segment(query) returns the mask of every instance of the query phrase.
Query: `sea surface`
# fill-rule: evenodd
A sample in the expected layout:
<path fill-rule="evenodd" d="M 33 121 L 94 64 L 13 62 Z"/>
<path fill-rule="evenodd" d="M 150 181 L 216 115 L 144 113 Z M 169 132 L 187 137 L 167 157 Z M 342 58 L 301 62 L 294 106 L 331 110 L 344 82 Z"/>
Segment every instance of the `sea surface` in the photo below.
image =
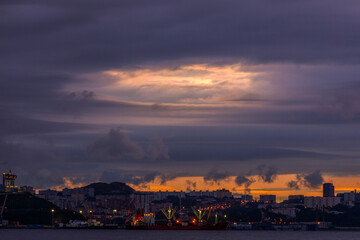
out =
<path fill-rule="evenodd" d="M 307 240 L 311 239 L 322 240 L 337 240 L 341 239 L 348 240 L 360 240 L 360 232 L 330 231 L 321 232 L 287 231 L 219 231 L 172 231 L 118 230 L 70 230 L 48 229 L 0 229 L 0 240 L 6 239 L 17 240 L 85 240 L 178 240 L 182 239 L 201 240 L 219 240 L 223 239 L 228 240 L 279 240 L 283 239 L 290 240 Z"/>

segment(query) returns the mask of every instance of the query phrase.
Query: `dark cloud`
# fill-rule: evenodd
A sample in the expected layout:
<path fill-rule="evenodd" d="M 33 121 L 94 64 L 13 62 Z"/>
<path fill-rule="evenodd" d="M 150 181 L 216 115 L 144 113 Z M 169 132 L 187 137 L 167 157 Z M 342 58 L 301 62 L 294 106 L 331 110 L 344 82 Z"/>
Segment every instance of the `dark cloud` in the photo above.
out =
<path fill-rule="evenodd" d="M 214 169 L 210 171 L 204 176 L 204 181 L 207 182 L 209 182 L 210 184 L 217 183 L 215 184 L 220 184 L 221 181 L 225 180 L 231 176 L 228 172 L 218 170 Z"/>
<path fill-rule="evenodd" d="M 155 181 L 156 179 L 160 179 L 160 184 L 163 185 L 167 183 L 169 181 L 174 179 L 178 176 L 180 175 L 177 174 L 163 173 L 157 171 L 137 170 L 131 170 L 117 169 L 119 170 L 105 171 L 103 172 L 100 178 L 100 181 L 107 182 L 112 182 L 116 181 L 133 184 L 137 186 L 144 187 L 148 184 Z"/>
<path fill-rule="evenodd" d="M 149 171 L 139 171 L 119 170 L 115 170 L 111 171 L 104 171 L 100 177 L 100 181 L 105 182 L 112 182 L 116 181 L 133 184 L 138 186 L 141 185 L 145 185 L 150 182 L 153 182 L 158 175 L 160 173 L 153 171 L 155 172 Z"/>
<path fill-rule="evenodd" d="M 300 189 L 300 185 L 301 186 L 312 189 L 316 189 L 320 187 L 324 181 L 324 179 L 320 170 L 316 170 L 312 172 L 307 174 L 299 174 L 296 176 L 296 180 L 292 180 L 287 183 L 287 185 L 289 188 L 298 189 L 296 190 Z"/>
<path fill-rule="evenodd" d="M 0 138 L 5 136 L 21 134 L 38 134 L 57 133 L 72 132 L 78 130 L 92 129 L 94 125 L 88 124 L 81 124 L 66 122 L 60 122 L 41 120 L 33 119 L 22 116 L 0 106 Z"/>
<path fill-rule="evenodd" d="M 103 137 L 88 145 L 87 148 L 87 152 L 90 154 L 101 154 L 106 156 L 115 157 L 119 157 L 123 155 L 128 155 L 135 158 L 139 158 L 143 156 L 143 152 L 139 145 L 132 141 L 124 134 L 123 130 L 119 127 L 115 128 L 112 128 L 105 137 Z"/>
<path fill-rule="evenodd" d="M 257 167 L 255 171 L 258 176 L 258 178 L 262 181 L 266 183 L 271 183 L 275 181 L 277 177 L 277 175 L 278 169 L 274 166 L 268 166 L 265 164 L 264 164 L 257 166 Z M 257 181 L 252 177 L 248 177 L 252 174 L 251 170 L 247 175 L 238 175 L 235 179 L 235 183 L 239 186 L 244 186 L 244 192 L 249 195 L 251 191 L 250 186 L 250 185 Z"/>
<path fill-rule="evenodd" d="M 56 171 L 47 169 L 40 169 L 31 173 L 32 177 L 31 185 L 41 189 L 62 185 L 64 184 L 64 178 L 61 176 L 62 174 Z M 27 176 L 22 176 L 25 177 Z"/>
<path fill-rule="evenodd" d="M 294 189 L 299 190 L 300 189 L 299 184 L 299 182 L 295 180 L 292 180 L 288 182 L 287 185 L 288 187 Z"/>
<path fill-rule="evenodd" d="M 136 65 L 149 61 L 163 61 L 184 58 L 213 58 L 218 59 L 231 58 L 242 59 L 265 63 L 276 61 L 281 62 L 289 61 L 296 62 L 358 62 L 359 45 L 355 40 L 358 35 L 352 30 L 358 28 L 359 16 L 355 10 L 358 3 L 352 0 L 343 2 L 333 1 L 317 1 L 287 2 L 279 0 L 269 4 L 266 0 L 246 1 L 194 1 L 169 2 L 158 0 L 150 4 L 144 0 L 134 3 L 128 1 L 116 3 L 112 1 L 104 1 L 100 4 L 91 4 L 87 1 L 79 1 L 75 3 L 66 3 L 59 1 L 24 2 L 21 6 L 2 2 L 2 7 L 7 14 L 2 15 L 3 20 L 1 26 L 4 57 L 10 65 L 22 58 L 27 65 L 52 66 L 58 68 L 92 68 L 116 67 L 132 64 Z M 33 55 L 39 55 L 33 61 L 29 61 Z"/>
<path fill-rule="evenodd" d="M 186 191 L 188 192 L 192 191 L 196 189 L 197 183 L 195 181 L 187 180 L 186 181 Z"/>
<path fill-rule="evenodd" d="M 141 145 L 133 141 L 126 135 L 124 131 L 121 127 L 111 128 L 107 135 L 98 139 L 91 143 L 87 147 L 87 152 L 91 155 L 95 155 L 108 157 L 115 158 L 125 157 L 127 161 L 129 157 L 133 159 L 156 160 L 168 160 L 169 158 L 168 148 L 167 146 L 160 137 L 156 137 L 149 140 L 145 143 Z M 163 176 L 164 180 L 168 176 Z"/>
<path fill-rule="evenodd" d="M 270 160 L 275 159 L 298 158 L 316 158 L 320 159 L 331 158 L 335 158 L 331 154 L 293 149 L 275 148 L 242 144 L 243 145 L 231 143 L 227 144 L 219 142 L 211 142 L 207 144 L 196 144 L 184 143 L 180 145 L 172 146 L 174 145 L 169 145 L 170 152 L 177 152 L 171 156 L 173 160 L 191 161 L 213 161 L 215 162 L 221 159 L 225 161 L 246 161 L 262 159 L 266 159 Z M 262 171 L 273 171 L 276 169 L 262 169 Z"/>
<path fill-rule="evenodd" d="M 250 194 L 251 190 L 250 187 L 251 184 L 255 182 L 255 180 L 248 177 L 246 176 L 240 175 L 235 178 L 235 183 L 239 186 L 240 186 L 244 185 L 245 189 L 244 190 L 245 193 Z"/>
<path fill-rule="evenodd" d="M 75 99 L 85 100 L 89 100 L 94 99 L 95 95 L 96 94 L 92 91 L 83 90 L 82 92 L 77 92 L 79 93 L 73 92 L 69 94 L 70 98 Z"/>
<path fill-rule="evenodd" d="M 315 171 L 309 174 L 303 176 L 303 184 L 305 187 L 312 188 L 319 188 L 322 184 L 324 180 L 324 179 L 320 170 L 315 170 Z"/>
<path fill-rule="evenodd" d="M 165 145 L 162 139 L 158 137 L 158 138 L 151 139 L 149 144 L 147 145 L 146 150 L 146 156 L 152 159 L 169 159 L 168 145 L 167 147 L 166 143 Z"/>
<path fill-rule="evenodd" d="M 256 170 L 257 170 L 259 176 L 261 180 L 265 182 L 266 183 L 270 183 L 274 182 L 277 177 L 277 174 L 278 170 L 276 167 L 272 166 L 263 165 L 259 165 Z"/>
<path fill-rule="evenodd" d="M 178 177 L 177 175 L 169 174 L 159 174 L 158 176 L 160 180 L 160 184 L 163 185 L 165 185 L 167 182 L 172 180 L 176 178 L 177 177 Z"/>
<path fill-rule="evenodd" d="M 46 111 L 51 113 L 56 114 L 67 116 L 96 116 L 97 114 L 101 114 L 108 115 L 111 111 L 111 113 L 116 114 L 120 113 L 130 115 L 139 115 L 145 116 L 150 114 L 154 112 L 162 110 L 161 108 L 156 109 L 152 108 L 152 106 L 140 103 L 136 104 L 132 102 L 124 101 L 120 101 L 104 99 L 97 97 L 96 93 L 92 91 L 84 90 L 80 92 L 62 93 L 55 94 L 57 97 L 46 104 L 41 105 L 42 108 L 46 109 Z"/>

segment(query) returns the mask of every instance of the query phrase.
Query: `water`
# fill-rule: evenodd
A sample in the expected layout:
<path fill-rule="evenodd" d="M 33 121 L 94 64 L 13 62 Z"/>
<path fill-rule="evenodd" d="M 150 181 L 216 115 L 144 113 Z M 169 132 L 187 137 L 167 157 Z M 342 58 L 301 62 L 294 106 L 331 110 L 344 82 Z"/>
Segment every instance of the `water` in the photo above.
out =
<path fill-rule="evenodd" d="M 337 231 L 321 232 L 283 231 L 285 232 L 263 231 L 140 231 L 118 230 L 79 230 L 27 229 L 0 229 L 0 239 L 25 240 L 108 240 L 181 240 L 187 239 L 196 240 L 218 240 L 222 239 L 227 240 L 279 240 L 283 239 L 290 240 L 307 240 L 311 239 L 322 240 L 338 240 L 342 239 L 351 240 L 360 239 L 360 232 L 343 232 Z"/>

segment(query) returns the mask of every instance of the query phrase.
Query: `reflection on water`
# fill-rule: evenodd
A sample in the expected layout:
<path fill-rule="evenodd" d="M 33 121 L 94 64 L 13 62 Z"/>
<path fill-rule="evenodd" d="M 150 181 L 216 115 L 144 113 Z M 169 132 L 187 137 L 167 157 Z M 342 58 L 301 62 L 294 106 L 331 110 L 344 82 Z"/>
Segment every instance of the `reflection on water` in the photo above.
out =
<path fill-rule="evenodd" d="M 310 239 L 323 240 L 338 240 L 342 239 L 351 240 L 360 239 L 360 232 L 342 232 L 338 231 L 318 232 L 283 231 L 285 232 L 265 231 L 142 231 L 120 230 L 65 230 L 51 229 L 47 230 L 43 229 L 0 229 L 0 239 L 8 239 L 19 240 L 23 239 L 28 240 L 83 240 L 120 240 L 124 239 L 135 240 L 171 240 L 175 239 L 208 240 L 221 240 L 219 239 L 230 240 L 256 240 L 260 239 L 269 240 L 277 240 L 281 239 L 292 240 L 306 240 Z"/>

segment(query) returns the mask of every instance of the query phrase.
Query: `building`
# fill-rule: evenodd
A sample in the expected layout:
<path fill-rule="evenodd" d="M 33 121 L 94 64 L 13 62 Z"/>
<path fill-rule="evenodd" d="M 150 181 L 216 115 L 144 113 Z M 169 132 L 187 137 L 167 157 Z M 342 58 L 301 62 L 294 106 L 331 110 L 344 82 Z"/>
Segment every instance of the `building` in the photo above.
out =
<path fill-rule="evenodd" d="M 216 190 L 215 193 L 215 197 L 218 199 L 228 198 L 232 198 L 233 196 L 231 192 L 229 190 L 225 189 L 220 189 L 222 190 Z"/>
<path fill-rule="evenodd" d="M 323 186 L 323 197 L 334 197 L 335 195 L 334 196 L 335 190 L 334 185 L 331 183 L 324 183 Z"/>
<path fill-rule="evenodd" d="M 289 204 L 297 205 L 301 205 L 304 204 L 304 195 L 290 195 L 289 194 L 288 199 L 287 201 L 283 201 Z"/>
<path fill-rule="evenodd" d="M 252 195 L 244 194 L 240 196 L 239 199 L 243 202 L 252 202 L 253 200 L 253 196 Z"/>
<path fill-rule="evenodd" d="M 40 190 L 37 195 L 39 197 L 47 200 L 56 205 L 62 209 L 72 209 L 74 210 L 78 209 L 82 209 L 86 206 L 92 205 L 90 198 L 95 203 L 96 199 L 95 198 L 95 192 L 94 188 L 78 188 L 70 189 L 66 188 L 61 191 L 51 190 L 50 189 L 46 190 Z"/>
<path fill-rule="evenodd" d="M 230 190 L 223 189 L 219 189 L 221 190 L 211 191 L 192 191 L 186 194 L 187 197 L 195 197 L 199 198 L 203 197 L 216 198 L 222 200 L 220 199 L 227 198 L 232 198 L 233 196 L 232 192 L 228 191 Z"/>
<path fill-rule="evenodd" d="M 305 197 L 304 200 L 304 206 L 308 208 L 317 208 L 319 209 L 323 207 L 333 207 L 341 203 L 341 198 L 339 197 Z"/>
<path fill-rule="evenodd" d="M 9 170 L 8 173 L 3 173 L 3 186 L 7 192 L 17 192 L 19 187 L 15 186 L 15 180 L 17 177 L 16 175 L 12 174 L 11 170 Z"/>
<path fill-rule="evenodd" d="M 356 193 L 354 192 L 348 192 L 344 193 L 344 202 L 352 202 L 354 203 L 356 199 Z"/>
<path fill-rule="evenodd" d="M 288 198 L 288 200 L 303 200 L 304 199 L 304 195 L 289 195 Z"/>
<path fill-rule="evenodd" d="M 30 193 L 34 195 L 35 193 L 35 191 L 33 187 L 31 186 L 21 186 L 20 189 L 21 190 L 19 191 L 26 192 Z"/>
<path fill-rule="evenodd" d="M 260 195 L 260 202 L 263 203 L 276 203 L 276 195 Z"/>
<path fill-rule="evenodd" d="M 275 208 L 271 210 L 274 213 L 284 215 L 290 218 L 295 218 L 296 216 L 297 210 L 299 209 L 295 208 Z"/>
<path fill-rule="evenodd" d="M 355 189 L 355 191 L 347 192 L 343 193 L 339 193 L 338 192 L 337 197 L 341 198 L 342 203 L 345 205 L 350 206 L 354 206 L 358 199 L 357 200 L 358 196 Z"/>

